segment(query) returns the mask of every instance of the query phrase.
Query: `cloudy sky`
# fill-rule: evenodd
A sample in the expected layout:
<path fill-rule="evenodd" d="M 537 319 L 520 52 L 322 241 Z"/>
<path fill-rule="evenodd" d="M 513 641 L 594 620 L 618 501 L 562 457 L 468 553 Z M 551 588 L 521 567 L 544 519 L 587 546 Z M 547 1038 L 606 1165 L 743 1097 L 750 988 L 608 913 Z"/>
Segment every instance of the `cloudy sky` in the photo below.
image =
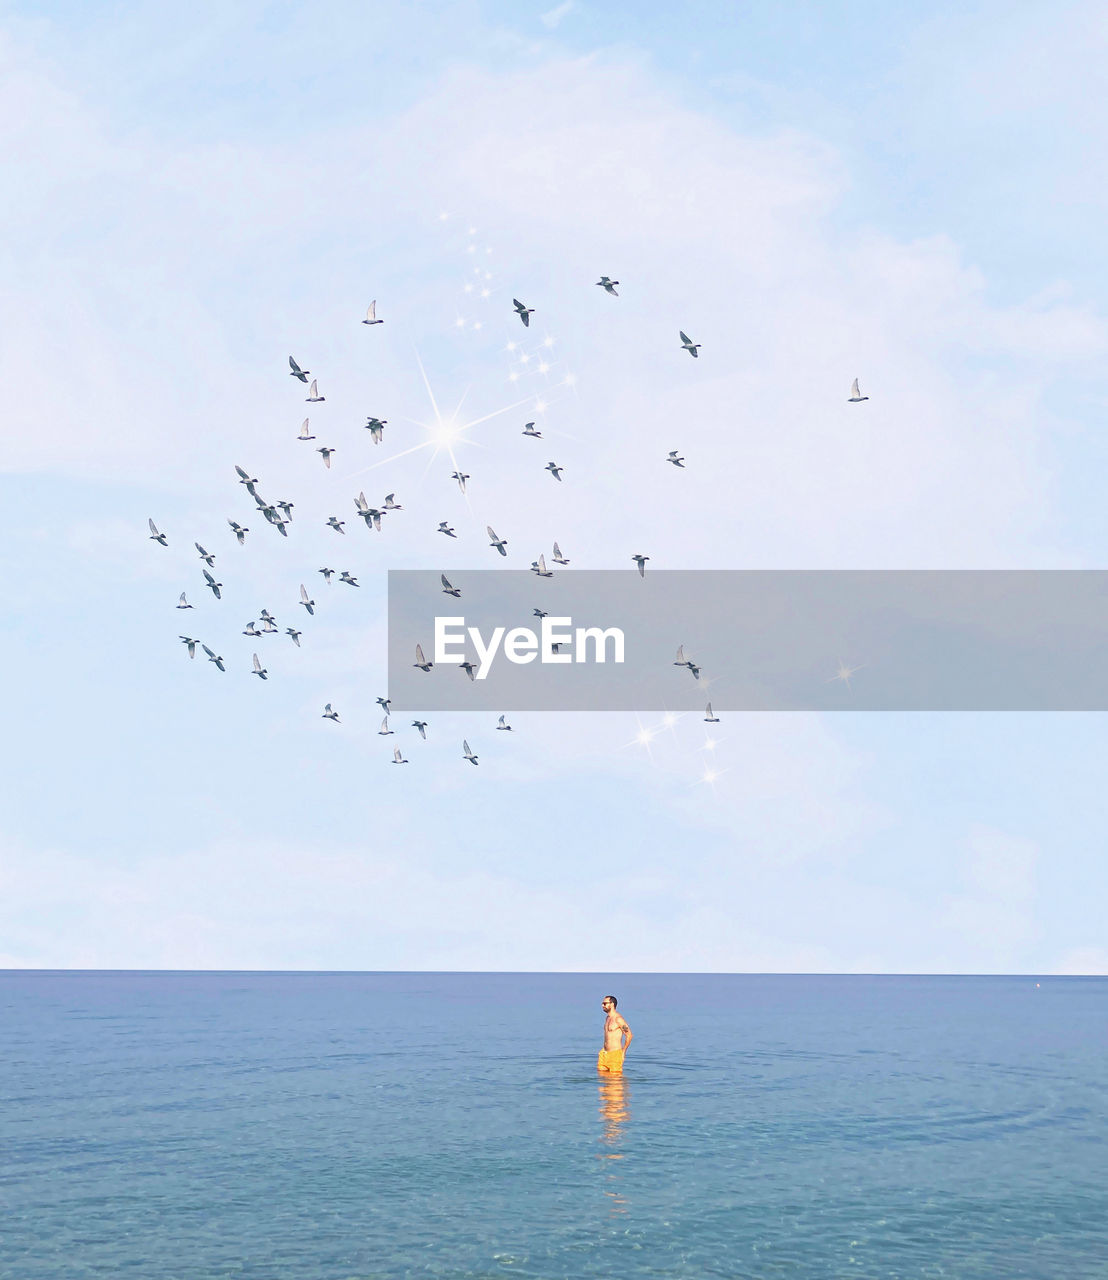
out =
<path fill-rule="evenodd" d="M 0 766 L 0 965 L 44 967 L 667 970 L 1105 973 L 1106 718 L 1100 714 L 733 714 L 711 730 L 676 694 L 672 715 L 513 714 L 513 734 L 496 734 L 488 716 L 432 715 L 425 744 L 400 716 L 383 739 L 374 698 L 385 691 L 385 570 L 495 568 L 483 526 L 493 523 L 522 569 L 556 537 L 577 568 L 624 568 L 639 550 L 658 568 L 1103 568 L 1106 538 L 1108 275 L 1099 248 L 1108 200 L 1103 76 L 1108 20 L 1094 4 L 753 5 L 237 3 L 3 6 L 0 10 L 0 286 L 3 290 L 3 733 Z M 256 516 L 232 469 L 238 462 L 296 507 L 287 542 Z M 248 674 L 255 642 L 239 633 L 265 607 L 305 636 L 265 640 L 266 683 Z M 357 524 L 352 498 L 402 502 L 379 536 Z M 290 352 L 318 378 L 327 403 L 310 406 L 286 366 Z M 214 552 L 223 602 L 205 592 L 195 540 Z M 229 671 L 186 657 L 181 632 L 213 644 Z M 306 413 L 333 467 L 294 438 Z M 323 564 L 358 575 L 358 591 L 318 577 Z M 361 427 L 371 413 L 390 422 L 379 448 Z M 295 603 L 306 579 L 320 607 L 313 621 Z M 528 331 L 511 314 L 513 296 L 536 308 Z M 676 344 L 679 327 L 703 345 L 695 363 Z M 450 479 L 454 458 L 473 478 L 464 497 Z M 618 300 L 593 286 L 602 273 L 621 280 Z M 544 445 L 520 439 L 528 419 L 539 419 Z M 170 538 L 163 549 L 146 536 L 150 515 Z M 463 734 L 481 757 L 477 770 L 460 759 Z M 541 469 L 551 457 L 567 468 L 562 486 Z M 689 460 L 683 473 L 661 461 L 676 446 Z M 333 512 L 350 521 L 342 538 L 323 525 Z M 385 324 L 359 324 L 372 297 Z M 854 375 L 871 400 L 845 403 Z M 443 448 L 442 421 L 468 427 Z M 227 518 L 252 526 L 240 549 Z"/>

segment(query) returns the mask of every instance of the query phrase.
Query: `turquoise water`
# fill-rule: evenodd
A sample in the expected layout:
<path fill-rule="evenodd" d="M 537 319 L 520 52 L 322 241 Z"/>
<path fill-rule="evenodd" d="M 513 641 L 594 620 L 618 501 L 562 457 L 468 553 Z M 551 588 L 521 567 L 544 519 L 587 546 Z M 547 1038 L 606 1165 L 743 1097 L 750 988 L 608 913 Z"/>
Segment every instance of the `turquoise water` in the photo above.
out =
<path fill-rule="evenodd" d="M 0 1277 L 280 1278 L 459 1277 L 933 1277 L 1065 1280 L 1108 1276 L 1108 979 L 1027 978 L 468 974 L 40 973 L 0 971 Z M 602 998 L 611 989 L 635 1034 L 623 1080 L 597 1081 Z"/>

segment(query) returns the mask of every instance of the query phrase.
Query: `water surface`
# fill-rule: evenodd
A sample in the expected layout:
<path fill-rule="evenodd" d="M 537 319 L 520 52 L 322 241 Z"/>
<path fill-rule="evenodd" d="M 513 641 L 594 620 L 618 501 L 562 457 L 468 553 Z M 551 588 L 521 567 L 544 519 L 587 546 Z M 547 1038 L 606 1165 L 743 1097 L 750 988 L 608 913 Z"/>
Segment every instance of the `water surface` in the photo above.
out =
<path fill-rule="evenodd" d="M 0 971 L 0 1280 L 125 1276 L 193 1280 L 239 1277 L 348 1280 L 391 1277 L 834 1277 L 1081 1280 L 1108 1277 L 1108 1074 L 1105 1026 L 1108 979 L 1059 978 L 669 975 L 32 972 Z M 612 990 L 635 1034 L 623 1079 L 597 1079 L 603 995 Z"/>

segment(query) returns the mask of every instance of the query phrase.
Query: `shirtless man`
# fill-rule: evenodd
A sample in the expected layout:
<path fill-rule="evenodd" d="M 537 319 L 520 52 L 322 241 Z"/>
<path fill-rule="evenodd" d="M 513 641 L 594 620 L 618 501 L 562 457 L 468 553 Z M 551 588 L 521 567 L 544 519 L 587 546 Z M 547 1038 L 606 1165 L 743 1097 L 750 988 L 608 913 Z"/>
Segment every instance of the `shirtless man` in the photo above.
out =
<path fill-rule="evenodd" d="M 602 1007 L 606 1015 L 604 1030 L 604 1046 L 598 1055 L 597 1068 L 599 1072 L 618 1073 L 622 1072 L 624 1054 L 633 1037 L 630 1027 L 617 1011 L 617 998 L 609 994 L 602 1000 Z"/>

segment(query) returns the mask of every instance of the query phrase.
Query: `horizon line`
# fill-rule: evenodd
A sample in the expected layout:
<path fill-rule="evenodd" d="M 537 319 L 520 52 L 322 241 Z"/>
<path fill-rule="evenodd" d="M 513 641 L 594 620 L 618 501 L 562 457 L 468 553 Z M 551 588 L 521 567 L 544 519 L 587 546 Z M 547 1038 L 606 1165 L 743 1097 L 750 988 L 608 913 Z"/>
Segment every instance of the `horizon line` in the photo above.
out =
<path fill-rule="evenodd" d="M 361 975 L 386 976 L 422 975 L 451 976 L 500 975 L 508 976 L 687 977 L 862 977 L 872 978 L 933 977 L 956 977 L 973 978 L 986 977 L 1054 979 L 1065 978 L 1107 978 L 1108 973 L 1075 974 L 1038 972 L 954 971 L 744 971 L 718 970 L 632 970 L 454 969 L 296 969 L 150 968 L 0 967 L 0 974 L 97 974 L 236 975 L 341 976 Z"/>

